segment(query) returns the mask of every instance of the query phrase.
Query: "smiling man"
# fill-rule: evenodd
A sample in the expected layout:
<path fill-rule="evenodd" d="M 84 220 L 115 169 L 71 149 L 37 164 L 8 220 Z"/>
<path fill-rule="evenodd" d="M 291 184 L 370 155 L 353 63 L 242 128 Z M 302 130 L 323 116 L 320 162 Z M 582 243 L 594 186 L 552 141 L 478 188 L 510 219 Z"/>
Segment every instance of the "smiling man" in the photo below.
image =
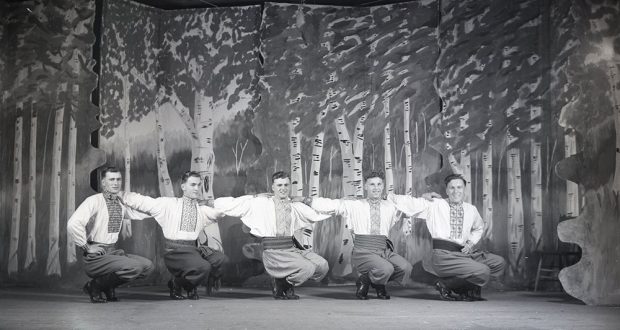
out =
<path fill-rule="evenodd" d="M 328 262 L 317 254 L 307 250 L 303 250 L 296 247 L 293 240 L 293 235 L 295 231 L 304 227 L 311 223 L 329 218 L 327 215 L 321 215 L 302 203 L 298 202 L 292 202 L 289 196 L 290 190 L 290 176 L 284 172 L 277 172 L 272 175 L 272 186 L 273 196 L 267 195 L 248 195 L 235 198 L 231 197 L 225 197 L 217 198 L 214 203 L 216 209 L 232 217 L 239 217 L 244 224 L 250 228 L 250 233 L 262 238 L 263 256 L 263 263 L 267 273 L 274 278 L 274 286 L 273 295 L 274 299 L 299 299 L 294 290 L 294 286 L 300 285 L 309 279 L 320 281 L 328 272 Z"/>
<path fill-rule="evenodd" d="M 365 179 L 364 189 L 365 187 L 366 198 L 353 200 L 349 199 L 309 198 L 305 198 L 306 203 L 319 212 L 342 216 L 346 223 L 346 227 L 353 232 L 354 242 L 352 254 L 352 263 L 360 274 L 357 284 L 356 295 L 358 299 L 364 300 L 368 299 L 367 295 L 370 285 L 376 289 L 377 297 L 384 300 L 389 299 L 385 286 L 390 280 L 405 284 L 411 276 L 412 266 L 406 259 L 394 252 L 388 238 L 390 230 L 400 218 L 400 214 L 391 201 L 383 200 L 384 186 L 384 177 L 382 172 L 371 172 Z"/>
<path fill-rule="evenodd" d="M 463 201 L 466 182 L 462 175 L 453 174 L 445 178 L 447 199 L 437 199 L 430 201 L 424 199 L 401 195 L 389 195 L 388 197 L 401 211 L 410 216 L 426 219 L 426 224 L 433 239 L 433 247 L 430 266 L 427 270 L 441 278 L 436 283 L 436 288 L 443 300 L 466 300 L 470 301 L 483 300 L 480 293 L 482 287 L 489 281 L 490 277 L 500 278 L 503 274 L 505 267 L 505 262 L 503 258 L 494 254 L 479 251 L 474 248 L 481 238 L 484 227 L 484 223 L 475 206 Z M 453 290 L 457 295 L 452 295 Z"/>
<path fill-rule="evenodd" d="M 196 288 L 208 280 L 210 276 L 219 278 L 224 264 L 229 260 L 222 252 L 214 250 L 206 246 L 198 246 L 197 239 L 201 231 L 207 226 L 224 215 L 205 205 L 197 205 L 201 196 L 202 180 L 200 174 L 189 170 L 182 175 L 181 182 L 182 198 L 165 197 L 153 198 L 135 193 L 125 193 L 123 199 L 127 206 L 150 215 L 156 220 L 161 227 L 165 238 L 165 248 L 164 261 L 167 268 L 174 277 L 168 283 L 171 300 L 183 300 L 182 289 L 187 290 L 187 298 L 197 300 L 199 297 Z"/>
<path fill-rule="evenodd" d="M 108 301 L 118 301 L 115 291 L 116 287 L 129 281 L 148 276 L 153 270 L 153 265 L 151 261 L 143 257 L 126 253 L 122 250 L 116 249 L 115 247 L 123 220 L 127 217 L 137 220 L 145 219 L 145 216 L 125 207 L 121 202 L 118 195 L 122 185 L 122 177 L 120 171 L 114 167 L 105 167 L 100 171 L 102 193 L 92 195 L 84 200 L 69 219 L 67 225 L 67 232 L 72 238 L 76 245 L 83 250 L 83 256 L 85 273 L 93 279 L 85 284 L 84 290 L 90 297 L 92 303 L 104 303 Z M 106 299 L 101 296 L 102 291 L 106 295 Z M 86 231 L 90 221 L 90 230 Z"/>

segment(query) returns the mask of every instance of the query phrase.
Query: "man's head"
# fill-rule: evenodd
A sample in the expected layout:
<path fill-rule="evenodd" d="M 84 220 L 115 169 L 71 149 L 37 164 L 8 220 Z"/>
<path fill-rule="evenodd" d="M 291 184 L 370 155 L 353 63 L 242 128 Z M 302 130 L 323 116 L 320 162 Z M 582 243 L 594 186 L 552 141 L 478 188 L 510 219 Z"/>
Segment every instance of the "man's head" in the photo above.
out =
<path fill-rule="evenodd" d="M 382 198 L 383 193 L 384 189 L 384 174 L 381 172 L 374 171 L 366 176 L 364 186 L 366 194 L 366 198 L 371 199 L 378 199 Z"/>
<path fill-rule="evenodd" d="M 101 179 L 101 183 L 102 191 L 107 193 L 116 194 L 121 190 L 122 184 L 122 176 L 120 171 L 118 168 L 111 166 L 107 166 L 102 168 L 100 173 Z"/>
<path fill-rule="evenodd" d="M 280 199 L 285 199 L 289 197 L 290 189 L 290 177 L 288 173 L 281 171 L 272 174 L 272 190 L 275 196 Z"/>
<path fill-rule="evenodd" d="M 201 197 L 202 179 L 199 173 L 194 171 L 187 171 L 182 175 L 181 182 L 181 189 L 183 192 L 183 196 L 193 199 L 197 199 Z"/>
<path fill-rule="evenodd" d="M 452 174 L 447 176 L 444 180 L 446 187 L 446 193 L 450 202 L 455 203 L 459 203 L 463 201 L 464 195 L 464 190 L 466 185 L 466 181 L 462 175 L 458 174 Z"/>

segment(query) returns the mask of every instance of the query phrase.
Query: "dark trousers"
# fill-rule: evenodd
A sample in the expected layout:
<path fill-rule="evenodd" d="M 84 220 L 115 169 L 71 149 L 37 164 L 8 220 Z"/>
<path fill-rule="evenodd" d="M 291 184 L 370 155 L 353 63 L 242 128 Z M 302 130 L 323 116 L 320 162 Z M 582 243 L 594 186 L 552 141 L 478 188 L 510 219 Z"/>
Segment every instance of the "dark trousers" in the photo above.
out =
<path fill-rule="evenodd" d="M 125 254 L 124 250 L 116 249 L 106 249 L 106 253 L 102 255 L 96 254 L 87 254 L 83 256 L 85 272 L 89 277 L 94 278 L 106 275 L 110 273 L 114 273 L 122 280 L 126 282 L 146 277 L 153 271 L 154 267 L 151 261 L 141 256 L 129 254 Z"/>
<path fill-rule="evenodd" d="M 373 250 L 361 248 L 354 246 L 352 254 L 352 263 L 360 273 L 367 274 L 373 284 L 385 285 L 389 280 L 396 281 L 403 286 L 411 275 L 413 267 L 406 259 L 386 248 Z"/>
<path fill-rule="evenodd" d="M 167 268 L 171 274 L 175 277 L 175 281 L 181 285 L 187 290 L 191 290 L 208 279 L 209 275 L 220 278 L 222 270 L 222 266 L 228 262 L 228 257 L 221 252 L 209 248 L 205 246 L 197 247 L 186 246 L 188 247 L 180 247 L 173 249 L 167 249 L 164 255 L 164 261 Z"/>
<path fill-rule="evenodd" d="M 486 252 L 477 252 L 469 254 L 441 249 L 433 249 L 432 254 L 432 267 L 438 277 L 456 277 L 476 285 L 482 286 L 486 284 L 491 277 L 499 278 L 503 275 L 506 263 L 502 257 L 497 255 Z"/>

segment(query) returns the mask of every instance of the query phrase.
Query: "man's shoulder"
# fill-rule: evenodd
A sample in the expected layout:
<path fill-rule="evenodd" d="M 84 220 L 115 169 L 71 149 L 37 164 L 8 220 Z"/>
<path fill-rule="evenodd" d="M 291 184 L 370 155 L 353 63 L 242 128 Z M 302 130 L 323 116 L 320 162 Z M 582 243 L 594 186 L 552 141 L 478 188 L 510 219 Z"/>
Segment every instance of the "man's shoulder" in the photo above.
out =
<path fill-rule="evenodd" d="M 103 200 L 103 194 L 101 193 L 98 193 L 91 195 L 86 198 L 85 198 L 84 202 L 94 202 L 96 201 Z"/>

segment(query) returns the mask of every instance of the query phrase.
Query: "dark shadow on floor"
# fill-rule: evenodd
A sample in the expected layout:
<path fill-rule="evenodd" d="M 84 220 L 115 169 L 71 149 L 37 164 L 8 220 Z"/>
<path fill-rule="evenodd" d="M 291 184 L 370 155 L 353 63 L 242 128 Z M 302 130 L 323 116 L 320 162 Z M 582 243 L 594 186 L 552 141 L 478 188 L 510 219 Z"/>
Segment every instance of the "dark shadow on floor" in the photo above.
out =
<path fill-rule="evenodd" d="M 564 304 L 581 305 L 586 305 L 583 302 L 563 292 L 528 292 L 519 294 L 520 296 L 527 297 L 546 298 L 547 302 Z"/>

